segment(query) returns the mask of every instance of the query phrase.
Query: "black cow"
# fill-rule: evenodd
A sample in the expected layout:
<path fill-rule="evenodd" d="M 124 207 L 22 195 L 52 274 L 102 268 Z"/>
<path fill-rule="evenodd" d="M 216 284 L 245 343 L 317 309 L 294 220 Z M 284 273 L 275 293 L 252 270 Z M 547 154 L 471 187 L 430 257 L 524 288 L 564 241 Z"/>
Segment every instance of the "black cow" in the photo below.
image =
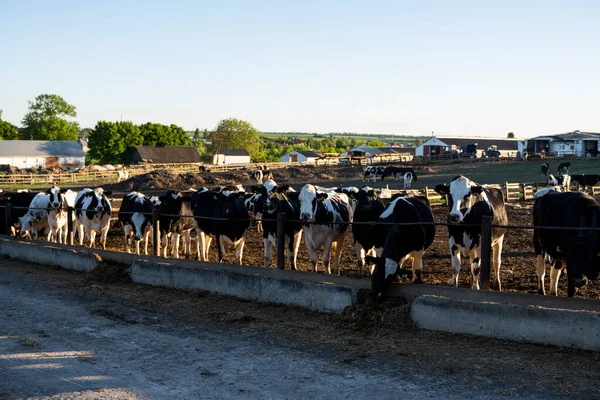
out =
<path fill-rule="evenodd" d="M 359 274 L 362 275 L 365 258 L 365 253 L 371 256 L 375 256 L 377 251 L 381 254 L 388 228 L 386 225 L 367 225 L 357 224 L 352 226 L 354 244 L 357 254 Z M 356 193 L 350 191 L 349 195 L 353 200 L 353 222 L 377 222 L 385 209 L 385 205 L 383 200 L 379 199 L 374 189 L 365 185 Z"/>
<path fill-rule="evenodd" d="M 277 246 L 277 215 L 284 212 L 286 221 L 285 228 L 285 245 L 288 249 L 287 256 L 292 270 L 296 270 L 296 264 L 297 256 L 302 235 L 302 224 L 294 221 L 300 221 L 300 208 L 299 193 L 294 191 L 290 191 L 289 185 L 273 187 L 269 193 L 265 187 L 260 195 L 264 197 L 263 228 L 264 252 L 264 267 L 268 268 L 271 258 L 271 250 Z"/>
<path fill-rule="evenodd" d="M 458 286 L 458 277 L 461 266 L 461 254 L 465 257 L 469 255 L 473 279 L 472 288 L 479 289 L 479 282 L 481 247 L 481 227 L 468 227 L 462 225 L 475 224 L 482 224 L 482 216 L 492 216 L 494 225 L 506 225 L 508 221 L 502 190 L 480 185 L 463 176 L 456 176 L 449 185 L 437 185 L 435 190 L 442 195 L 447 195 L 450 209 L 448 219 L 449 244 L 451 255 L 453 272 L 452 277 L 452 286 Z M 495 227 L 492 230 L 492 240 L 493 266 L 496 275 L 495 288 L 501 291 L 500 271 L 502 247 L 505 228 Z"/>
<path fill-rule="evenodd" d="M 29 205 L 38 192 L 20 191 L 4 191 L 0 193 L 0 234 L 5 234 L 16 235 L 16 228 L 20 223 L 20 219 L 27 213 Z M 10 231 L 6 232 L 6 213 L 5 208 L 6 204 L 11 204 L 10 223 Z"/>
<path fill-rule="evenodd" d="M 546 177 L 548 176 L 549 164 L 547 163 L 543 163 L 541 166 L 541 175 Z"/>
<path fill-rule="evenodd" d="M 564 162 L 559 164 L 557 171 L 559 175 L 562 174 L 569 174 L 571 163 L 569 162 Z"/>
<path fill-rule="evenodd" d="M 384 169 L 382 176 L 382 181 L 387 177 L 394 177 L 394 179 L 398 181 L 403 179 L 406 173 L 412 173 L 412 180 L 418 181 L 417 175 L 412 167 L 403 167 L 389 166 Z"/>
<path fill-rule="evenodd" d="M 127 254 L 131 252 L 131 236 L 133 236 L 136 248 L 136 254 L 140 256 L 140 241 L 144 240 L 144 254 L 148 256 L 148 244 L 152 230 L 152 215 L 154 206 L 148 197 L 138 192 L 132 192 L 125 195 L 118 213 L 118 218 L 123 228 Z"/>
<path fill-rule="evenodd" d="M 163 257 L 167 257 L 168 251 L 168 239 L 171 238 L 172 254 L 175 258 L 179 258 L 179 251 L 180 235 L 183 235 L 185 254 L 187 258 L 191 258 L 191 230 L 197 228 L 193 215 L 192 208 L 190 204 L 192 196 L 197 192 L 190 191 L 180 192 L 169 190 L 165 195 L 159 196 L 159 201 L 158 210 L 160 214 L 159 220 L 160 232 L 162 237 Z"/>
<path fill-rule="evenodd" d="M 581 185 L 584 189 L 588 186 L 595 186 L 600 184 L 600 174 L 582 174 L 580 175 L 571 175 L 571 181 L 576 183 L 576 188 L 578 191 Z"/>
<path fill-rule="evenodd" d="M 545 256 L 549 255 L 553 260 L 550 273 L 550 295 L 557 295 L 558 281 L 562 270 L 566 264 L 568 283 L 568 296 L 573 297 L 579 288 L 585 285 L 588 279 L 597 279 L 600 272 L 600 232 L 591 230 L 552 230 L 540 228 L 534 230 L 533 244 L 536 255 L 536 269 L 538 280 L 538 293 L 545 294 L 544 278 L 545 274 Z M 551 226 L 556 227 L 600 228 L 600 207 L 594 199 L 585 193 L 577 192 L 564 192 L 550 191 L 545 194 L 536 198 L 533 211 L 533 225 L 537 227 Z"/>
<path fill-rule="evenodd" d="M 208 251 L 213 235 L 216 239 L 218 251 L 218 261 L 222 262 L 224 254 L 224 242 L 227 241 L 235 246 L 236 254 L 236 263 L 241 264 L 246 235 L 250 222 L 250 218 L 243 199 L 245 192 L 237 191 L 233 192 L 227 191 L 205 191 L 196 193 L 193 197 L 191 204 L 196 222 L 198 241 L 197 247 L 199 259 L 208 261 Z"/>
<path fill-rule="evenodd" d="M 435 237 L 435 227 L 429 200 L 422 196 L 412 196 L 404 198 L 398 198 L 389 204 L 381 219 L 386 218 L 388 213 L 391 217 L 391 222 L 400 223 L 407 223 L 424 222 L 429 224 L 407 225 L 391 225 L 387 232 L 381 257 L 366 257 L 367 262 L 376 265 L 371 277 L 372 285 L 372 295 L 375 300 L 380 299 L 385 290 L 398 274 L 412 276 L 413 283 L 422 283 L 423 254 L 426 249 L 430 247 Z M 412 271 L 402 270 L 402 265 L 408 258 L 412 259 Z"/>

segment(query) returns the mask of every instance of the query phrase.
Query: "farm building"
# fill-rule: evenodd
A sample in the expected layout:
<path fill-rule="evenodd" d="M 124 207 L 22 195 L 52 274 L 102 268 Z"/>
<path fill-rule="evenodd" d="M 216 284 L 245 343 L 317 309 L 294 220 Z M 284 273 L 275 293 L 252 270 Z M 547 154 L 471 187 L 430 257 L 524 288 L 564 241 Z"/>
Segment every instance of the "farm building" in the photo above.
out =
<path fill-rule="evenodd" d="M 142 146 L 136 146 L 132 155 L 132 163 L 145 164 L 178 163 L 195 163 L 200 162 L 200 157 L 195 147 L 191 146 L 172 146 L 164 147 Z"/>
<path fill-rule="evenodd" d="M 223 149 L 215 153 L 213 157 L 213 164 L 219 165 L 240 164 L 246 164 L 250 163 L 250 156 L 248 152 L 244 149 Z"/>
<path fill-rule="evenodd" d="M 30 140 L 5 140 L 0 147 L 0 164 L 5 165 L 10 165 L 19 168 L 29 168 L 40 167 L 44 168 L 59 167 L 81 167 L 85 166 L 85 159 L 86 155 L 80 143 L 76 141 L 52 141 Z"/>
<path fill-rule="evenodd" d="M 540 136 L 529 139 L 523 141 L 523 146 L 529 154 L 541 153 L 543 152 L 547 155 L 552 155 L 561 156 L 566 155 L 585 156 L 589 154 L 594 156 L 598 155 L 600 138 L 600 133 L 594 132 L 584 132 L 576 130 L 575 131 L 566 133 L 551 135 Z"/>
<path fill-rule="evenodd" d="M 476 145 L 477 155 L 480 156 L 481 152 L 493 147 L 499 152 L 501 157 L 516 157 L 519 150 L 519 139 L 475 137 L 433 137 L 415 149 L 415 156 L 420 157 L 439 157 L 457 155 L 467 151 L 467 146 Z"/>
<path fill-rule="evenodd" d="M 319 159 L 323 157 L 323 155 L 313 151 L 307 150 L 306 151 L 302 150 L 294 150 L 280 157 L 280 162 L 300 162 L 315 163 Z"/>
<path fill-rule="evenodd" d="M 397 161 L 411 161 L 414 154 L 414 148 L 403 148 L 381 147 L 371 147 L 364 146 L 351 149 L 339 155 L 342 157 L 350 159 L 365 159 L 367 164 L 376 162 Z"/>

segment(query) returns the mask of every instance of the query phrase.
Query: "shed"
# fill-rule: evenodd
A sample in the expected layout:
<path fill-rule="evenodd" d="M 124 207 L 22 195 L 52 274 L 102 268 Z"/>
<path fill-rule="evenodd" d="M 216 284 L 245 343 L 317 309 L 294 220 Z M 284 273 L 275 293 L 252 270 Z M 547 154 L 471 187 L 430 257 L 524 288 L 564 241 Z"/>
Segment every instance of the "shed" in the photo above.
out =
<path fill-rule="evenodd" d="M 77 168 L 85 166 L 85 159 L 86 155 L 78 141 L 52 141 L 30 140 L 3 140 L 0 146 L 0 164 L 5 165 L 10 165 L 19 168 L 29 168 L 40 167 L 44 168 L 59 167 L 75 167 Z"/>
<path fill-rule="evenodd" d="M 172 146 L 164 147 L 142 146 L 136 146 L 132 155 L 132 163 L 139 163 L 196 163 L 201 161 L 197 149 L 192 146 Z"/>
<path fill-rule="evenodd" d="M 314 151 L 310 150 L 294 150 L 285 154 L 280 157 L 280 162 L 300 162 L 315 163 L 319 159 L 323 157 L 323 155 Z"/>
<path fill-rule="evenodd" d="M 240 164 L 250 164 L 250 154 L 244 149 L 223 149 L 216 152 L 213 157 L 213 164 L 219 165 Z"/>
<path fill-rule="evenodd" d="M 553 155 L 562 156 L 567 155 L 584 156 L 588 155 L 597 156 L 600 151 L 600 133 L 596 132 L 587 132 L 576 130 L 572 132 L 534 137 L 523 141 L 523 147 L 530 154 L 543 152 L 547 155 Z"/>

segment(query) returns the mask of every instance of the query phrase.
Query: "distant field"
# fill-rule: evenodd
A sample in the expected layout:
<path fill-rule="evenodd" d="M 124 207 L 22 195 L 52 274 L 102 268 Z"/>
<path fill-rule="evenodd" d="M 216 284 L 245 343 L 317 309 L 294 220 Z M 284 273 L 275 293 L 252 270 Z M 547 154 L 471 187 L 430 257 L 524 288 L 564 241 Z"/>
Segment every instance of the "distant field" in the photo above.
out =
<path fill-rule="evenodd" d="M 417 139 L 426 140 L 427 138 L 423 136 L 401 136 L 397 135 L 359 134 L 333 134 L 333 138 L 341 138 L 354 139 L 363 141 L 370 140 L 388 141 L 409 142 L 413 142 Z M 264 132 L 260 134 L 267 138 L 285 138 L 289 137 L 308 138 L 313 138 L 315 134 L 313 133 L 298 133 L 292 132 L 288 133 L 268 132 Z M 319 134 L 321 135 L 315 138 L 325 138 L 330 136 L 330 134 Z"/>

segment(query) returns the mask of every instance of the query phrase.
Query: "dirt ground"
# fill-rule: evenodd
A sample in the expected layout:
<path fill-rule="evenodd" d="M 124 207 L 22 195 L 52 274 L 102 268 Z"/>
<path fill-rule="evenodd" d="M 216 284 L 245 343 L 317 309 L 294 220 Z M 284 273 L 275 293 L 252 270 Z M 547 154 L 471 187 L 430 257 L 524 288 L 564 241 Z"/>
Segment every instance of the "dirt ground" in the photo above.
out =
<path fill-rule="evenodd" d="M 84 385 L 76 390 L 89 390 L 108 383 L 118 393 L 112 397 L 103 392 L 104 397 L 73 393 L 68 397 L 57 396 L 51 398 L 138 398 L 127 394 L 128 390 L 138 388 L 150 398 L 240 397 L 245 398 L 293 398 L 297 397 L 366 398 L 365 393 L 378 393 L 385 397 L 397 396 L 411 398 L 572 398 L 599 398 L 599 353 L 546 346 L 516 343 L 477 337 L 415 330 L 407 316 L 408 306 L 398 299 L 378 305 L 367 302 L 339 314 L 322 314 L 293 307 L 262 304 L 199 292 L 193 293 L 108 280 L 109 275 L 86 274 L 12 260 L 0 260 L 2 276 L 0 295 L 0 363 L 0 379 L 0 398 L 24 398 L 20 395 L 63 375 Z M 73 350 L 91 352 L 89 356 L 41 361 L 23 359 L 17 355 L 23 353 L 52 357 L 52 352 Z M 31 380 L 30 367 L 44 371 L 53 365 L 48 362 L 61 363 L 64 369 L 37 376 L 44 379 Z M 65 382 L 59 379 L 54 383 L 64 386 Z M 23 385 L 16 379 L 25 376 Z"/>

